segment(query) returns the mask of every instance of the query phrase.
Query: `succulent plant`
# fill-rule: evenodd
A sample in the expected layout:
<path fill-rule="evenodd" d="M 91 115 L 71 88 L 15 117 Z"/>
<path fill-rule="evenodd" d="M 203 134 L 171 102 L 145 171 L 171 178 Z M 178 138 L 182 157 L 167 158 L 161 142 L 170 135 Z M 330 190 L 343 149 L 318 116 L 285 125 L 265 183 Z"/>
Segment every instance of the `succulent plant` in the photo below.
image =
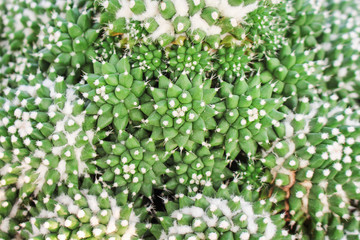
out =
<path fill-rule="evenodd" d="M 199 192 L 203 189 L 207 182 L 212 182 L 215 186 L 219 186 L 224 181 L 232 177 L 232 172 L 226 168 L 230 161 L 225 158 L 224 150 L 216 148 L 209 148 L 204 145 L 193 150 L 183 152 L 173 151 L 173 157 L 164 163 L 169 166 L 169 170 L 167 174 L 170 178 L 165 185 L 165 189 L 169 189 L 173 191 L 177 194 L 184 194 L 188 192 Z"/>
<path fill-rule="evenodd" d="M 77 87 L 84 97 L 91 100 L 91 102 L 86 109 L 87 114 L 96 117 L 99 115 L 98 119 L 95 118 L 97 128 L 100 130 L 112 123 L 117 131 L 125 129 L 129 121 L 140 122 L 143 118 L 143 114 L 141 110 L 139 98 L 143 95 L 146 87 L 146 82 L 143 81 L 143 71 L 139 67 L 132 69 L 130 67 L 129 61 L 127 57 L 120 59 L 114 53 L 108 62 L 101 62 L 93 61 L 94 73 L 84 75 L 85 84 L 81 82 Z"/>
<path fill-rule="evenodd" d="M 180 76 L 183 72 L 192 77 L 197 74 L 202 74 L 212 70 L 212 65 L 214 64 L 210 61 L 214 59 L 206 49 L 206 45 L 200 44 L 202 43 L 196 44 L 192 44 L 188 39 L 180 46 L 174 45 L 168 50 L 167 55 L 168 59 L 167 57 L 170 70 L 175 72 L 170 76 L 175 78 Z"/>
<path fill-rule="evenodd" d="M 138 41 L 149 38 L 153 41 L 157 41 L 161 46 L 165 46 L 180 36 L 184 36 L 198 43 L 204 41 L 213 48 L 218 48 L 220 45 L 220 41 L 228 37 L 241 40 L 246 33 L 245 29 L 239 24 L 246 19 L 247 15 L 258 8 L 265 8 L 269 5 L 273 5 L 270 0 L 263 4 L 256 0 L 244 1 L 223 1 L 187 0 L 173 1 L 169 0 L 159 1 L 138 0 L 126 1 L 113 1 L 105 0 L 98 3 L 103 9 L 100 18 L 100 22 L 107 25 L 108 35 L 115 35 L 122 34 L 129 41 Z M 134 29 L 134 25 L 141 26 Z"/>
<path fill-rule="evenodd" d="M 350 94 L 353 96 L 352 99 L 358 99 L 359 81 L 357 75 L 359 50 L 356 43 L 358 40 L 358 33 L 356 29 L 358 25 L 354 22 L 357 17 L 357 8 L 356 1 L 342 1 L 340 2 L 332 1 L 323 6 L 325 16 L 329 16 L 329 12 L 334 12 L 330 17 L 326 19 L 325 28 L 321 35 L 317 38 L 322 47 L 322 56 L 327 63 L 327 67 L 325 71 L 326 81 L 327 86 L 340 96 L 345 97 Z"/>
<path fill-rule="evenodd" d="M 69 187 L 59 184 L 59 191 L 56 197 L 42 194 L 33 204 L 36 206 L 25 206 L 28 210 L 30 214 L 29 220 L 20 224 L 20 233 L 23 238 L 40 239 L 44 237 L 47 239 L 84 239 L 88 238 L 99 239 L 130 239 L 138 235 L 143 235 L 152 224 L 145 224 L 146 213 L 146 209 L 137 208 L 134 203 L 124 204 L 122 202 L 127 193 L 119 193 L 115 195 L 108 189 L 104 188 L 97 182 L 93 182 L 88 178 L 83 181 L 81 190 L 73 186 Z"/>
<path fill-rule="evenodd" d="M 284 229 L 282 229 L 285 224 L 285 214 L 277 213 L 272 211 L 272 202 L 268 199 L 259 199 L 259 192 L 253 189 L 251 185 L 247 186 L 240 192 L 236 183 L 233 182 L 228 185 L 221 185 L 216 191 L 208 181 L 202 193 L 196 193 L 189 195 L 180 194 L 176 202 L 165 199 L 165 204 L 166 212 L 158 212 L 157 217 L 159 223 L 152 226 L 151 231 L 157 239 L 211 239 L 272 239 L 278 237 L 282 239 L 291 239 L 291 235 Z"/>
<path fill-rule="evenodd" d="M 161 73 L 163 71 L 167 68 L 166 64 L 163 62 L 164 54 L 163 50 L 162 49 L 158 49 L 154 44 L 150 44 L 150 45 L 143 44 L 143 45 L 133 47 L 132 50 L 130 57 L 132 61 L 132 67 L 134 68 L 138 67 L 145 72 L 145 79 L 149 80 L 155 77 L 158 77 Z"/>
<path fill-rule="evenodd" d="M 152 131 L 152 139 L 156 141 L 163 141 L 168 152 L 177 147 L 181 150 L 192 144 L 196 143 L 206 146 L 208 144 L 205 140 L 208 130 L 215 128 L 216 122 L 214 118 L 218 113 L 222 106 L 218 99 L 214 98 L 217 90 L 211 87 L 211 79 L 203 81 L 203 77 L 200 73 L 190 80 L 184 72 L 176 81 L 172 81 L 163 75 L 159 77 L 158 87 L 150 87 L 148 90 L 148 96 L 151 96 L 151 101 L 141 103 L 141 110 L 146 116 L 142 122 L 144 128 Z"/>
<path fill-rule="evenodd" d="M 94 0 L 64 1 L 44 0 L 0 0 L 0 239 L 67 239 L 149 240 L 160 239 L 180 240 L 313 239 L 360 239 L 360 181 L 359 30 L 360 2 L 356 0 L 333 0 L 325 1 L 303 0 Z"/>
<path fill-rule="evenodd" d="M 30 77 L 33 85 L 21 86 L 17 89 L 5 88 L 2 100 L 2 110 L 1 144 L 1 159 L 3 163 L 1 178 L 1 187 L 15 185 L 20 189 L 19 198 L 28 198 L 34 191 L 35 195 L 40 191 L 50 194 L 54 192 L 56 181 L 65 180 L 77 185 L 78 177 L 86 173 L 86 160 L 97 156 L 91 141 L 93 130 L 84 130 L 85 122 L 84 102 L 76 97 L 74 88 L 67 89 L 63 77 L 59 76 L 54 82 L 49 79 L 43 79 L 40 75 Z"/>
<path fill-rule="evenodd" d="M 105 154 L 101 154 L 102 158 L 95 160 L 93 164 L 97 166 L 92 173 L 102 174 L 100 178 L 104 181 L 115 187 L 128 191 L 133 199 L 134 198 L 138 197 L 138 192 L 151 199 L 153 192 L 153 188 L 159 188 L 162 184 L 163 180 L 159 176 L 165 174 L 167 167 L 162 163 L 170 157 L 170 154 L 161 149 L 156 148 L 154 141 L 147 135 L 136 133 L 134 135 L 121 130 L 119 135 L 115 141 L 108 141 L 100 140 L 101 149 L 100 147 L 99 150 L 103 150 Z"/>
<path fill-rule="evenodd" d="M 76 74 L 79 75 L 79 70 L 82 66 L 82 71 L 91 71 L 88 69 L 91 65 L 91 60 L 97 57 L 92 44 L 98 37 L 100 32 L 99 25 L 93 23 L 92 18 L 92 10 L 85 10 L 81 11 L 77 8 L 67 9 L 66 18 L 61 17 L 61 15 L 54 14 L 50 23 L 42 26 L 43 34 L 41 40 L 43 48 L 36 55 L 40 58 L 41 69 L 46 70 L 49 66 L 49 71 L 58 75 L 72 76 L 72 78 L 76 77 Z M 87 63 L 88 67 L 84 67 Z"/>
<path fill-rule="evenodd" d="M 273 176 L 276 191 L 285 191 L 287 195 L 286 206 L 292 218 L 291 224 L 298 222 L 302 225 L 309 215 L 311 222 L 311 228 L 307 230 L 312 237 L 321 238 L 332 231 L 326 228 L 331 224 L 331 220 L 342 219 L 350 219 L 349 208 L 351 204 L 350 199 L 356 199 L 360 197 L 357 141 L 359 132 L 357 122 L 358 112 L 349 107 L 346 98 L 338 102 L 338 96 L 334 94 L 323 99 L 314 99 L 311 103 L 305 98 L 301 99 L 294 112 L 284 108 L 287 117 L 276 126 L 269 130 L 273 145 L 258 157 L 264 166 L 269 168 Z"/>

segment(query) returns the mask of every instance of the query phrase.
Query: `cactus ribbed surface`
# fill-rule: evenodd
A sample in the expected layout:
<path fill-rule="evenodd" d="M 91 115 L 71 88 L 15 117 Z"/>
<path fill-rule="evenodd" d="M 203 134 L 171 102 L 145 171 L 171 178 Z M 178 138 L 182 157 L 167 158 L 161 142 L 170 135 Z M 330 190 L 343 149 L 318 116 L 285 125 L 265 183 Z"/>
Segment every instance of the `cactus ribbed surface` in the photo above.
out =
<path fill-rule="evenodd" d="M 0 0 L 0 239 L 57 240 L 97 239 L 118 240 L 265 240 L 275 239 L 360 240 L 360 15 L 360 0 L 76 0 Z"/>

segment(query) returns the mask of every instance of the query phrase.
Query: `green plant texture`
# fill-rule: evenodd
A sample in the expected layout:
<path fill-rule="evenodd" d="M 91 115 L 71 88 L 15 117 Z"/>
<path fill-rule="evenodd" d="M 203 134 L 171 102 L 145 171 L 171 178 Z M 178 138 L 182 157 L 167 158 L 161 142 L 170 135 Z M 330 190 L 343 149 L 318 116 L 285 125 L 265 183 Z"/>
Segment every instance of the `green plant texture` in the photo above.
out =
<path fill-rule="evenodd" d="M 33 240 L 256 240 L 360 240 L 360 0 L 49 0 L 0 0 L 0 240 L 22 239 Z"/>

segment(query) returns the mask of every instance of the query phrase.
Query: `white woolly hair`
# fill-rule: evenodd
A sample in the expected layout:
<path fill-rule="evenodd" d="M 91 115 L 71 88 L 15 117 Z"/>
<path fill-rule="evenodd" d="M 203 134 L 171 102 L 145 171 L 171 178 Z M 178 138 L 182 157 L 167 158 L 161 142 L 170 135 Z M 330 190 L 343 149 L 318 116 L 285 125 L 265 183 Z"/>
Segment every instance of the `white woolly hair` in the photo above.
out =
<path fill-rule="evenodd" d="M 10 230 L 9 229 L 10 218 L 6 217 L 8 218 L 5 218 L 1 221 L 0 226 L 0 230 L 6 233 Z"/>
<path fill-rule="evenodd" d="M 26 172 L 31 169 L 31 166 L 24 161 L 22 161 L 21 164 L 21 175 L 19 177 L 17 183 L 16 181 L 16 186 L 19 190 L 25 183 Z M 7 164 L 7 165 L 4 166 L 3 169 L 5 168 L 7 169 L 9 169 L 7 168 L 11 166 Z"/>
<path fill-rule="evenodd" d="M 245 17 L 247 16 L 247 14 L 257 9 L 258 5 L 258 1 L 255 2 L 244 7 L 244 3 L 238 6 L 232 6 L 227 2 L 229 1 L 217 0 L 205 0 L 206 5 L 209 6 L 217 8 L 222 16 L 231 18 L 235 18 L 238 22 L 243 22 Z"/>
<path fill-rule="evenodd" d="M 195 218 L 199 218 L 203 216 L 204 216 L 205 213 L 203 209 L 199 207 L 193 206 L 191 207 L 186 207 L 181 209 L 181 212 L 177 211 L 174 211 L 171 215 L 172 218 L 176 218 L 176 216 L 180 213 L 190 215 L 194 217 Z"/>
<path fill-rule="evenodd" d="M 37 90 L 35 86 L 25 85 L 20 85 L 18 88 L 19 91 L 21 91 L 25 92 L 29 94 L 33 97 L 34 97 L 38 96 L 36 94 L 36 90 Z"/>
<path fill-rule="evenodd" d="M 121 209 L 121 207 L 117 205 L 116 201 L 117 200 L 111 197 L 109 199 L 111 207 L 112 215 L 112 217 L 113 215 L 115 219 L 120 219 Z"/>
<path fill-rule="evenodd" d="M 56 96 L 55 88 L 54 85 L 55 87 L 55 82 L 50 80 L 51 79 L 46 78 L 48 79 L 45 79 L 42 83 L 42 85 L 49 89 L 50 91 L 50 96 L 53 100 Z"/>
<path fill-rule="evenodd" d="M 46 154 L 45 152 L 38 149 L 37 148 L 34 152 L 34 157 L 38 158 L 43 159 L 45 158 Z"/>
<path fill-rule="evenodd" d="M 7 199 L 5 193 L 5 189 L 4 188 L 0 188 L 0 202 L 5 201 Z"/>
<path fill-rule="evenodd" d="M 0 175 L 3 176 L 7 173 L 9 172 L 9 168 L 11 167 L 11 164 L 8 163 L 6 164 L 1 168 L 0 169 Z M 5 197 L 5 193 L 3 196 Z M 1 148 L 0 150 L 1 152 Z M 1 196 L 0 198 L 1 200 Z"/>
<path fill-rule="evenodd" d="M 85 194 L 84 195 L 87 200 L 89 207 L 94 214 L 96 214 L 100 211 L 100 207 L 98 206 L 97 197 L 98 196 Z"/>
<path fill-rule="evenodd" d="M 87 132 L 86 130 L 86 135 L 88 138 L 89 143 L 92 143 L 93 141 L 94 135 L 95 137 L 95 132 L 92 130 L 88 130 Z"/>
<path fill-rule="evenodd" d="M 55 220 L 61 224 L 64 224 L 64 220 L 63 218 L 59 218 L 57 214 L 54 212 L 53 211 L 41 210 L 41 211 L 37 217 L 38 218 L 50 219 L 54 219 Z M 49 230 L 42 224 L 39 229 L 38 227 L 37 229 L 36 225 L 32 222 L 36 219 L 32 218 L 34 220 L 30 221 L 32 224 L 32 228 L 33 230 L 31 234 L 32 238 L 34 236 L 41 235 L 45 235 L 49 233 Z"/>
<path fill-rule="evenodd" d="M 119 2 L 122 7 L 117 11 L 116 16 L 118 18 L 124 17 L 128 19 L 132 19 L 140 21 L 143 21 L 148 18 L 154 17 L 159 14 L 158 9 L 158 2 L 156 1 L 150 0 L 146 0 L 144 1 L 146 9 L 144 13 L 137 15 L 132 12 L 130 8 L 130 1 L 126 0 L 119 0 Z"/>
<path fill-rule="evenodd" d="M 226 200 L 221 199 L 217 198 L 206 198 L 209 203 L 214 205 L 218 207 L 221 212 L 228 218 L 231 218 L 233 216 L 233 212 L 228 206 L 228 201 Z"/>
<path fill-rule="evenodd" d="M 58 215 L 54 212 L 45 210 L 41 210 L 41 211 L 37 217 L 40 218 L 56 218 L 57 216 Z"/>
<path fill-rule="evenodd" d="M 135 20 L 142 21 L 147 19 L 150 18 L 155 17 L 158 13 L 159 15 L 158 7 L 158 3 L 157 1 L 149 0 L 145 0 L 146 11 L 143 13 L 139 15 L 137 15 L 133 14 L 132 18 Z"/>
<path fill-rule="evenodd" d="M 15 217 L 20 205 L 21 201 L 19 200 L 17 200 L 15 204 L 13 206 L 10 212 L 9 216 L 10 218 L 14 218 Z"/>
<path fill-rule="evenodd" d="M 185 235 L 189 233 L 193 233 L 193 230 L 191 226 L 181 225 L 177 225 L 177 223 L 174 223 L 174 226 L 170 227 L 168 231 L 169 233 L 169 235 L 174 235 L 176 234 Z M 168 239 L 167 237 L 166 239 Z"/>
<path fill-rule="evenodd" d="M 277 229 L 277 227 L 273 222 L 269 221 L 269 223 L 267 225 L 265 230 L 264 235 L 266 239 L 271 239 L 275 236 Z M 268 217 L 268 218 L 270 221 L 270 217 Z"/>
<path fill-rule="evenodd" d="M 45 176 L 48 170 L 48 167 L 43 164 L 40 164 L 40 165 L 36 171 L 36 173 L 38 176 L 34 183 L 35 185 L 36 183 L 36 189 L 35 187 L 34 194 L 37 195 L 39 193 L 46 181 L 46 180 Z"/>
<path fill-rule="evenodd" d="M 135 215 L 134 211 L 132 211 L 129 218 L 129 223 L 128 227 L 126 231 L 122 237 L 123 240 L 130 240 L 135 236 L 137 236 L 136 229 L 136 224 L 140 222 L 140 221 L 139 217 Z"/>
<path fill-rule="evenodd" d="M 121 6 L 121 8 L 117 11 L 116 16 L 116 18 L 120 18 L 123 17 L 127 18 L 131 18 L 133 14 L 131 10 L 129 4 L 130 6 L 130 2 L 127 0 L 120 0 L 118 1 Z"/>
<path fill-rule="evenodd" d="M 30 218 L 30 222 L 31 224 L 32 230 L 30 235 L 31 237 L 39 235 L 44 235 L 49 233 L 49 231 L 44 231 L 44 228 L 39 229 L 34 223 L 35 222 L 35 218 Z M 47 230 L 46 228 L 45 230 Z"/>
<path fill-rule="evenodd" d="M 132 12 L 130 8 L 130 2 L 127 0 L 119 0 L 120 5 L 122 6 L 116 13 L 116 18 L 124 17 L 128 20 L 131 19 L 143 21 L 149 18 L 154 18 L 159 26 L 149 37 L 154 40 L 158 39 L 161 35 L 166 33 L 172 35 L 170 36 L 175 36 L 174 28 L 172 24 L 172 20 L 166 20 L 163 18 L 159 12 L 158 7 L 159 2 L 152 0 L 145 0 L 146 10 L 144 13 L 137 15 Z M 172 19 L 176 18 L 178 16 L 188 16 L 190 17 L 191 25 L 190 30 L 200 29 L 204 31 L 210 35 L 221 34 L 221 28 L 217 26 L 210 26 L 202 17 L 201 19 L 200 13 L 197 13 L 193 16 L 189 16 L 189 6 L 187 0 L 171 0 L 174 5 L 176 12 Z M 247 14 L 255 10 L 258 6 L 258 1 L 249 5 L 245 6 L 242 4 L 239 6 L 233 6 L 229 5 L 227 1 L 215 0 L 205 0 L 206 6 L 217 7 L 215 8 L 219 9 L 221 15 L 227 17 L 236 19 L 237 22 L 243 22 Z"/>
<path fill-rule="evenodd" d="M 209 35 L 221 34 L 221 28 L 218 26 L 214 26 L 216 25 L 210 26 L 200 15 L 200 13 L 196 13 L 194 16 L 190 17 L 191 24 L 190 29 L 193 31 L 197 29 L 200 29 L 204 31 Z"/>
<path fill-rule="evenodd" d="M 77 214 L 77 213 L 80 209 L 74 202 L 72 198 L 70 196 L 63 194 L 62 194 L 56 198 L 56 200 L 57 202 L 66 206 L 67 206 L 68 210 L 71 214 Z"/>
<path fill-rule="evenodd" d="M 116 229 L 116 223 L 115 225 L 116 221 L 115 219 L 112 215 L 109 221 L 106 229 L 106 233 L 109 234 L 115 231 Z"/>
<path fill-rule="evenodd" d="M 240 196 L 240 204 L 241 208 L 237 211 L 233 211 L 229 208 L 228 204 L 228 200 L 223 199 L 219 198 L 215 198 L 205 197 L 208 202 L 212 205 L 217 207 L 223 214 L 223 215 L 229 219 L 231 228 L 230 229 L 235 232 L 239 230 L 239 227 L 235 225 L 232 221 L 233 217 L 238 214 L 242 212 L 247 216 L 248 225 L 247 228 L 251 234 L 255 234 L 258 230 L 258 226 L 255 220 L 260 217 L 267 218 L 269 221 L 267 225 L 265 230 L 264 235 L 266 239 L 271 239 L 274 237 L 277 230 L 277 226 L 273 223 L 272 223 L 270 218 L 271 214 L 268 212 L 263 212 L 260 214 L 255 214 L 253 208 L 252 203 L 246 201 Z M 193 206 L 191 207 L 186 207 L 172 212 L 171 217 L 174 219 L 180 214 L 190 215 L 195 218 L 200 218 L 206 223 L 208 227 L 216 227 L 218 223 L 218 218 L 215 216 L 211 218 L 207 215 L 204 209 L 197 207 Z M 168 239 L 170 235 L 178 234 L 183 235 L 194 232 L 191 226 L 178 225 L 175 219 L 172 226 L 168 229 L 167 233 L 163 232 L 162 233 L 159 239 L 162 240 Z"/>
<path fill-rule="evenodd" d="M 52 154 L 57 155 L 57 156 L 61 155 L 62 149 L 63 151 L 64 146 L 60 146 L 56 147 L 54 146 L 52 149 Z"/>
<path fill-rule="evenodd" d="M 161 36 L 161 35 L 165 33 L 169 34 L 173 36 L 174 34 L 174 28 L 171 22 L 164 19 L 161 15 L 156 15 L 154 19 L 158 24 L 159 25 L 157 29 L 151 34 L 148 36 L 152 39 L 155 40 Z"/>
<path fill-rule="evenodd" d="M 59 133 L 63 133 L 67 140 L 67 144 L 60 146 L 52 148 L 52 153 L 59 156 L 64 148 L 68 146 L 73 146 L 76 159 L 78 163 L 78 174 L 82 176 L 86 172 L 87 166 L 85 162 L 81 161 L 81 157 L 84 147 L 79 148 L 75 147 L 76 140 L 82 129 L 80 128 L 75 131 L 70 133 L 65 130 L 65 125 L 67 121 L 72 120 L 80 126 L 84 123 L 85 119 L 85 111 L 81 113 L 76 116 L 73 116 L 72 113 L 74 107 L 74 103 L 78 98 L 75 90 L 73 87 L 69 87 L 66 91 L 66 101 L 63 109 L 59 109 L 54 105 L 52 105 L 48 108 L 53 112 L 59 111 L 65 115 L 64 119 L 57 122 L 55 126 L 55 130 L 53 136 Z M 62 180 L 67 178 L 67 175 L 65 171 L 66 167 L 66 162 L 61 161 L 58 167 L 58 170 L 61 175 Z M 54 97 L 56 94 L 54 88 L 54 83 L 49 80 L 45 80 L 47 86 Z M 87 131 L 87 135 L 90 143 L 94 135 L 93 131 Z M 41 157 L 42 159 L 45 155 Z M 91 145 L 93 148 L 95 147 Z"/>
<path fill-rule="evenodd" d="M 66 180 L 68 175 L 66 172 L 66 160 L 62 159 L 63 160 L 60 160 L 58 165 L 56 169 L 60 174 L 60 181 Z"/>
<path fill-rule="evenodd" d="M 176 10 L 176 15 L 181 16 L 188 16 L 189 7 L 187 1 L 188 0 L 172 0 L 173 3 Z"/>

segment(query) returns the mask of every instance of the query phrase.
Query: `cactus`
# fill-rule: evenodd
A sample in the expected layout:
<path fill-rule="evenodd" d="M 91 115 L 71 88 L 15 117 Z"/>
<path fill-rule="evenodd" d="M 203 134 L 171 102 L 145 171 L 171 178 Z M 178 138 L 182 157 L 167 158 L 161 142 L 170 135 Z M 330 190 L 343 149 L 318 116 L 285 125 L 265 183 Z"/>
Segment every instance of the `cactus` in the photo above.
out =
<path fill-rule="evenodd" d="M 273 212 L 271 199 L 259 199 L 259 193 L 249 185 L 239 192 L 237 184 L 233 182 L 228 185 L 221 185 L 216 191 L 209 181 L 204 188 L 202 193 L 195 193 L 187 195 L 180 194 L 176 202 L 164 199 L 166 212 L 158 212 L 157 217 L 160 223 L 159 225 L 154 224 L 150 230 L 157 239 L 260 239 L 265 238 L 270 239 L 278 237 L 282 239 L 291 239 L 291 235 L 283 227 L 285 224 L 285 214 Z"/>
<path fill-rule="evenodd" d="M 84 101 L 76 96 L 74 88 L 67 88 L 63 77 L 59 76 L 53 81 L 44 78 L 40 75 L 30 77 L 32 85 L 23 85 L 16 89 L 5 88 L 3 92 L 1 118 L 3 124 L 1 138 L 2 151 L 1 156 L 4 173 L 1 182 L 1 187 L 16 185 L 19 190 L 19 197 L 23 199 L 29 197 L 34 191 L 35 195 L 41 191 L 50 195 L 56 190 L 56 182 L 65 180 L 77 186 L 79 176 L 86 175 L 87 161 L 97 156 L 95 147 L 92 143 L 93 129 L 86 130 L 86 118 L 84 108 Z"/>
<path fill-rule="evenodd" d="M 145 234 L 151 224 L 145 224 L 146 209 L 137 207 L 132 203 L 126 204 L 121 202 L 126 193 L 119 193 L 115 196 L 108 194 L 114 194 L 106 188 L 103 188 L 99 183 L 93 182 L 88 178 L 83 182 L 80 190 L 74 186 L 69 187 L 59 184 L 59 192 L 57 197 L 46 195 L 39 196 L 35 202 L 34 200 L 35 208 L 29 205 L 24 207 L 30 212 L 29 220 L 20 224 L 20 233 L 23 238 L 40 239 L 44 237 L 47 239 L 84 239 L 89 238 L 102 239 L 106 236 L 109 239 L 131 238 L 135 236 Z"/>
<path fill-rule="evenodd" d="M 0 239 L 132 239 L 186 239 L 191 240 L 214 239 L 359 239 L 360 223 L 360 177 L 359 38 L 359 0 L 322 1 L 304 0 L 93 0 L 89 1 L 19 0 L 0 0 Z"/>
<path fill-rule="evenodd" d="M 339 101 L 336 94 L 309 102 L 307 98 L 302 100 L 293 113 L 287 108 L 282 109 L 288 116 L 276 126 L 269 130 L 271 134 L 273 143 L 268 150 L 264 150 L 258 159 L 264 166 L 268 168 L 273 176 L 274 191 L 284 191 L 287 197 L 283 203 L 292 217 L 290 224 L 302 224 L 310 217 L 312 228 L 307 230 L 311 236 L 318 238 L 327 234 L 325 230 L 333 221 L 350 218 L 351 199 L 358 199 L 360 191 L 358 182 L 357 151 L 358 126 L 354 119 L 358 119 L 358 112 L 349 107 L 346 99 Z"/>

